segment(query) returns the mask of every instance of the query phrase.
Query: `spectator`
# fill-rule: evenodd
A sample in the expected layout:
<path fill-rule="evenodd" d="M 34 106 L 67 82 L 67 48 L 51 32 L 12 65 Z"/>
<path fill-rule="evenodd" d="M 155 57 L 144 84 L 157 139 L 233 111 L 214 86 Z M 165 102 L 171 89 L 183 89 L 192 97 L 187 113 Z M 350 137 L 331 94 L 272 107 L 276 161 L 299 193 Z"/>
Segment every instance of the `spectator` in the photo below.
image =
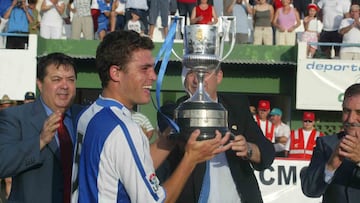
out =
<path fill-rule="evenodd" d="M 11 5 L 12 4 L 12 0 L 0 0 L 0 33 L 3 33 L 5 30 L 7 23 L 8 19 L 4 19 L 4 15 L 5 13 Z M 0 35 L 0 49 L 3 48 L 5 48 L 5 40 L 6 38 Z"/>
<path fill-rule="evenodd" d="M 270 102 L 267 100 L 260 100 L 258 103 L 257 113 L 254 117 L 254 118 L 258 125 L 261 129 L 264 135 L 273 143 L 275 142 L 274 131 L 274 127 L 270 121 L 269 122 L 268 118 L 270 111 Z"/>
<path fill-rule="evenodd" d="M 276 152 L 275 156 L 280 157 L 285 157 L 285 147 L 288 140 L 290 136 L 290 127 L 284 123 L 282 121 L 282 111 L 278 108 L 273 108 L 270 113 L 270 122 L 271 120 L 273 127 L 274 125 L 274 131 L 275 141 L 274 145 L 275 151 Z"/>
<path fill-rule="evenodd" d="M 290 5 L 291 0 L 282 0 L 283 7 L 280 8 L 276 10 L 273 21 L 273 24 L 276 29 L 275 37 L 275 41 L 276 45 L 295 45 L 296 41 L 296 34 L 295 29 L 300 26 L 300 20 L 298 11 Z"/>
<path fill-rule="evenodd" d="M 343 37 L 343 43 L 356 43 L 360 44 L 360 31 L 359 10 L 359 5 L 357 4 L 353 4 L 350 9 L 350 18 L 347 18 L 343 19 L 340 25 L 339 32 Z M 360 47 L 358 46 L 342 46 L 340 52 L 340 57 L 341 59 L 354 60 L 360 60 Z"/>
<path fill-rule="evenodd" d="M 111 26 L 110 31 L 121 30 L 123 30 L 126 22 L 125 15 L 125 4 L 124 0 L 115 0 L 112 6 L 111 21 L 110 19 Z"/>
<path fill-rule="evenodd" d="M 320 34 L 319 42 L 332 43 L 342 43 L 342 37 L 339 32 L 340 23 L 345 16 L 349 16 L 348 11 L 349 13 L 350 7 L 350 0 L 320 0 L 317 4 L 320 9 L 319 17 L 323 24 L 323 28 Z M 327 58 L 331 58 L 331 46 L 320 46 L 321 50 L 326 54 Z M 340 48 L 339 46 L 334 46 L 335 50 L 335 55 L 339 57 L 339 52 Z"/>
<path fill-rule="evenodd" d="M 170 0 L 169 3 L 169 14 L 171 15 L 175 15 L 177 11 L 177 1 L 175 0 Z"/>
<path fill-rule="evenodd" d="M 169 1 L 159 0 L 151 0 L 151 2 L 149 12 L 149 36 L 152 40 L 156 22 L 160 12 L 161 22 L 161 23 L 163 30 L 163 35 L 165 38 L 168 32 L 168 26 L 169 6 Z"/>
<path fill-rule="evenodd" d="M 26 2 L 25 0 L 17 1 L 19 0 L 13 0 L 12 4 L 11 5 L 5 13 L 4 15 L 4 19 L 9 19 L 8 22 L 7 32 L 12 33 L 24 34 L 28 34 L 29 27 L 29 23 L 33 23 L 32 10 L 27 7 Z M 6 48 L 11 49 L 23 49 L 27 47 L 28 41 L 28 36 L 8 36 L 7 39 Z"/>
<path fill-rule="evenodd" d="M 250 26 L 248 20 L 248 13 L 252 14 L 252 9 L 249 3 L 245 0 L 233 0 L 231 4 L 227 7 L 227 12 L 230 13 L 236 17 L 236 43 L 241 44 L 249 43 L 249 34 Z"/>
<path fill-rule="evenodd" d="M 63 20 L 62 15 L 64 12 L 65 8 L 65 4 L 63 0 L 44 0 L 41 6 L 42 18 L 41 17 L 40 28 L 40 36 L 46 39 L 61 39 L 62 35 L 63 27 Z"/>
<path fill-rule="evenodd" d="M 317 43 L 318 41 L 319 32 L 318 31 L 318 27 L 320 26 L 320 22 L 317 18 L 316 14 L 318 10 L 318 8 L 316 4 L 309 4 L 308 7 L 308 16 L 306 16 L 303 20 L 304 29 L 304 33 L 302 35 L 302 40 L 303 42 L 312 43 Z M 307 54 L 308 58 L 312 58 L 316 52 L 317 48 L 317 45 L 313 45 L 307 44 Z"/>
<path fill-rule="evenodd" d="M 254 173 L 254 170 L 260 171 L 271 166 L 274 158 L 274 149 L 272 144 L 263 135 L 261 131 L 254 121 L 249 111 L 248 98 L 244 96 L 235 101 L 231 95 L 223 95 L 217 93 L 217 86 L 221 83 L 223 76 L 223 71 L 219 69 L 208 72 L 205 77 L 204 84 L 205 91 L 207 92 L 212 100 L 221 103 L 228 111 L 228 116 L 229 130 L 235 135 L 234 137 L 232 149 L 217 155 L 208 161 L 197 165 L 186 184 L 177 202 L 185 202 L 189 203 L 202 202 L 253 202 L 251 203 L 263 202 Z M 198 86 L 197 75 L 190 71 L 183 71 L 186 83 L 184 85 L 192 95 Z M 179 159 L 184 153 L 184 147 L 179 143 L 172 152 L 169 158 L 170 170 L 179 163 Z"/>
<path fill-rule="evenodd" d="M 200 130 L 195 130 L 190 137 L 186 149 L 186 153 L 174 174 L 160 187 L 154 168 L 158 167 L 171 148 L 171 144 L 167 137 L 168 132 L 163 134 L 160 139 L 150 147 L 147 139 L 139 126 L 131 118 L 131 110 L 134 105 L 148 103 L 150 99 L 150 87 L 156 79 L 156 74 L 154 68 L 154 60 L 152 56 L 153 42 L 147 37 L 143 37 L 133 31 L 116 31 L 108 34 L 100 44 L 97 50 L 96 56 L 97 66 L 103 89 L 102 93 L 99 97 L 79 118 L 77 132 L 83 135 L 83 139 L 80 138 L 81 150 L 79 165 L 79 202 L 114 202 L 118 201 L 135 202 L 175 202 L 187 179 L 197 164 L 209 159 L 231 147 L 231 143 L 224 145 L 229 139 L 229 132 L 223 139 L 218 131 L 214 140 L 202 141 L 195 141 L 200 134 Z"/>
<path fill-rule="evenodd" d="M 5 109 L 12 106 L 16 105 L 16 101 L 11 100 L 9 96 L 6 94 L 4 94 L 0 101 L 0 110 Z"/>
<path fill-rule="evenodd" d="M 93 21 L 94 33 L 96 33 L 98 29 L 98 17 L 99 17 L 101 13 L 99 9 L 98 0 L 92 0 L 91 7 L 91 14 Z M 98 38 L 98 36 L 94 36 L 94 38 Z"/>
<path fill-rule="evenodd" d="M 274 8 L 264 0 L 259 0 L 257 4 L 255 5 L 253 10 L 254 28 L 254 40 L 253 44 L 256 45 L 272 45 L 273 43 L 273 31 L 271 26 L 272 20 L 274 16 Z"/>
<path fill-rule="evenodd" d="M 32 23 L 29 23 L 29 34 L 38 34 L 39 32 L 40 25 L 39 18 L 39 13 L 37 9 L 36 10 L 37 0 L 28 0 L 28 7 L 32 12 L 33 16 L 32 14 L 33 19 Z"/>
<path fill-rule="evenodd" d="M 97 33 L 99 37 L 99 39 L 101 42 L 109 30 L 110 23 L 109 19 L 111 14 L 111 9 L 112 7 L 111 0 L 98 0 L 99 10 L 100 8 L 100 14 L 98 18 L 98 28 Z"/>
<path fill-rule="evenodd" d="M 255 106 L 250 105 L 249 108 L 250 112 L 253 116 L 257 114 L 257 111 Z"/>
<path fill-rule="evenodd" d="M 35 93 L 31 92 L 26 92 L 25 94 L 23 103 L 25 104 L 26 103 L 34 102 L 36 98 L 35 95 Z"/>
<path fill-rule="evenodd" d="M 282 0 L 275 0 L 271 1 L 274 2 L 272 4 L 274 8 L 275 11 L 280 8 L 283 7 Z"/>
<path fill-rule="evenodd" d="M 177 0 L 178 4 L 177 3 L 179 14 L 179 15 L 184 17 L 185 19 L 185 25 L 188 25 L 187 18 L 191 18 L 192 12 L 194 8 L 195 8 L 197 4 L 197 0 Z"/>
<path fill-rule="evenodd" d="M 290 139 L 288 140 L 286 148 L 288 151 L 288 157 L 290 158 L 294 158 L 310 160 L 312 156 L 313 152 L 313 148 L 315 147 L 317 138 L 323 136 L 323 133 L 320 132 L 315 129 L 315 114 L 312 112 L 304 112 L 303 117 L 303 127 L 298 129 L 294 130 L 291 131 Z"/>
<path fill-rule="evenodd" d="M 72 0 L 63 0 L 65 6 L 64 11 L 61 16 L 63 19 L 63 28 L 62 37 L 63 35 L 66 39 L 70 39 L 72 34 L 72 29 L 71 24 L 72 24 L 70 16 L 70 10 L 69 5 L 74 1 Z"/>
<path fill-rule="evenodd" d="M 34 102 L 7 109 L 0 111 L 0 155 L 1 159 L 0 166 L 0 178 L 12 177 L 12 187 L 8 201 L 11 202 L 45 202 L 60 203 L 70 202 L 72 154 L 72 144 L 75 140 L 74 124 L 77 113 L 82 109 L 78 106 L 71 106 L 75 97 L 76 89 L 75 85 L 76 81 L 76 75 L 75 64 L 72 58 L 60 53 L 53 53 L 41 58 L 39 61 L 37 69 L 37 86 L 41 94 Z"/>
<path fill-rule="evenodd" d="M 190 21 L 191 24 L 208 24 L 210 25 L 215 24 L 218 22 L 218 18 L 214 8 L 212 5 L 208 4 L 208 0 L 199 0 L 200 2 L 192 11 Z"/>
<path fill-rule="evenodd" d="M 145 26 L 143 24 L 141 20 L 140 22 L 140 17 L 138 13 L 135 10 L 131 12 L 132 18 L 132 19 L 127 22 L 125 26 L 124 30 L 131 30 L 136 32 L 142 35 L 144 35 L 145 30 Z"/>
<path fill-rule="evenodd" d="M 134 122 L 136 122 L 141 128 L 146 136 L 149 140 L 151 139 L 154 133 L 154 128 L 151 123 L 149 119 L 143 114 L 137 111 L 132 111 L 132 116 L 131 116 Z"/>
<path fill-rule="evenodd" d="M 215 10 L 215 11 L 218 16 L 222 16 L 226 15 L 226 12 L 224 11 L 225 9 L 223 8 L 229 7 L 227 6 L 229 5 L 225 6 L 226 4 L 224 3 L 228 0 L 209 0 L 209 3 L 212 4 Z"/>
<path fill-rule="evenodd" d="M 136 12 L 137 14 L 140 18 L 140 20 L 143 24 L 145 28 L 144 31 L 145 34 L 148 35 L 148 5 L 147 0 L 126 0 L 125 11 L 126 22 L 128 22 L 131 18 L 132 20 L 132 12 Z"/>
<path fill-rule="evenodd" d="M 313 2 L 315 1 L 313 0 L 293 0 L 292 3 L 294 8 L 298 11 L 300 19 L 304 19 L 303 18 L 308 15 L 309 8 L 308 10 L 307 6 Z"/>
<path fill-rule="evenodd" d="M 82 32 L 84 37 L 86 40 L 93 40 L 94 38 L 94 31 L 92 18 L 91 13 L 91 0 L 73 0 L 69 5 L 69 9 L 73 14 L 71 28 L 72 32 L 71 37 L 72 39 L 79 40 L 81 36 Z"/>
<path fill-rule="evenodd" d="M 342 115 L 343 131 L 333 135 L 324 136 L 317 139 L 314 151 L 309 167 L 300 175 L 302 190 L 305 195 L 309 197 L 322 197 L 322 202 L 331 203 L 358 203 L 360 198 L 360 193 L 359 184 L 360 178 L 359 174 L 360 150 L 360 127 L 359 107 L 360 105 L 360 84 L 358 83 L 350 86 L 346 89 L 342 105 Z"/>

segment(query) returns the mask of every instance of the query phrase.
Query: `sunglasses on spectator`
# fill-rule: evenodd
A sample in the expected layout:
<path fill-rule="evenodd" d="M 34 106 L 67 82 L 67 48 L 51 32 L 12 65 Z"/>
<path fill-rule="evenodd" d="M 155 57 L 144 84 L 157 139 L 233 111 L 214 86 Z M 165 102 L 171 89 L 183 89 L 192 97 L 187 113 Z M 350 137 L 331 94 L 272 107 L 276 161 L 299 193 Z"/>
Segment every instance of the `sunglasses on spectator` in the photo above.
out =
<path fill-rule="evenodd" d="M 302 122 L 308 123 L 312 123 L 314 121 L 309 120 L 305 120 Z"/>

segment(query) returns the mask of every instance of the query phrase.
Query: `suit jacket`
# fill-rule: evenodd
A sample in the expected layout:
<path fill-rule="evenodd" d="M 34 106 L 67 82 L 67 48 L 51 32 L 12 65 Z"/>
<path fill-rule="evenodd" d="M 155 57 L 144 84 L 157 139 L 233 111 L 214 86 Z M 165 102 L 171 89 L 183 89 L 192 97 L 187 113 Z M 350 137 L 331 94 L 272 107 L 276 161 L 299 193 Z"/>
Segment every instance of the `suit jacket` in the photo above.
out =
<path fill-rule="evenodd" d="M 332 182 L 328 184 L 324 181 L 325 173 L 325 166 L 335 148 L 344 134 L 343 132 L 334 135 L 324 136 L 318 138 L 309 167 L 301 174 L 301 183 L 303 192 L 306 196 L 313 197 L 318 197 L 323 196 L 323 202 L 328 203 L 354 203 L 360 201 L 360 169 L 356 164 L 346 159 L 343 162 L 339 168 L 335 172 Z"/>
<path fill-rule="evenodd" d="M 241 199 L 242 203 L 250 202 L 252 203 L 263 202 L 256 178 L 254 174 L 254 170 L 263 170 L 271 166 L 274 159 L 275 153 L 273 145 L 263 134 L 261 130 L 255 122 L 249 110 L 249 104 L 246 96 L 241 96 L 235 100 L 231 95 L 219 95 L 219 101 L 228 111 L 228 116 L 229 128 L 234 135 L 242 134 L 249 142 L 256 144 L 259 148 L 261 155 L 261 163 L 255 164 L 236 156 L 235 152 L 231 150 L 226 151 L 226 157 L 228 162 L 232 177 L 236 185 L 237 190 Z M 177 202 L 187 203 L 198 202 L 206 167 L 206 162 L 197 165 L 188 180 Z M 171 152 L 169 160 L 171 170 L 174 170 L 181 159 L 183 154 L 183 149 L 180 147 L 176 147 L 174 151 Z"/>
<path fill-rule="evenodd" d="M 47 117 L 45 110 L 41 102 L 40 97 L 31 103 L 5 109 L 0 112 L 0 178 L 12 177 L 12 187 L 8 202 L 27 202 L 48 203 L 63 202 L 63 179 L 59 149 L 55 139 L 54 139 L 45 147 L 40 152 L 40 135 L 44 122 Z M 76 116 L 81 109 L 80 106 L 74 106 L 70 108 L 74 126 L 76 121 Z"/>

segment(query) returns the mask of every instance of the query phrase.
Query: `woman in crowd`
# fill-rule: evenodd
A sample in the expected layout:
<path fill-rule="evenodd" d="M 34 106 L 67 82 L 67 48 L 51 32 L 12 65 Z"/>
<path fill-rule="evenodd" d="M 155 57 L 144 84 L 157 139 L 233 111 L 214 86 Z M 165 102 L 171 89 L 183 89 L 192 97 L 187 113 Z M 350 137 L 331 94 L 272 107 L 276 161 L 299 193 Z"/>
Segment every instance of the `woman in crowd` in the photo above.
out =
<path fill-rule="evenodd" d="M 275 15 L 273 21 L 273 25 L 276 29 L 275 41 L 276 45 L 295 45 L 296 39 L 296 34 L 295 30 L 299 25 L 300 27 L 300 19 L 298 11 L 289 4 L 291 4 L 291 0 L 282 0 L 283 7 L 279 8 L 275 13 Z"/>
<path fill-rule="evenodd" d="M 254 7 L 253 11 L 254 29 L 254 45 L 272 45 L 273 43 L 273 32 L 271 24 L 272 20 L 274 16 L 274 10 L 273 6 L 269 4 L 266 0 L 259 0 L 255 6 Z"/>
<path fill-rule="evenodd" d="M 218 22 L 218 18 L 214 7 L 208 3 L 208 0 L 200 0 L 200 2 L 192 11 L 190 22 L 192 24 L 215 24 Z"/>

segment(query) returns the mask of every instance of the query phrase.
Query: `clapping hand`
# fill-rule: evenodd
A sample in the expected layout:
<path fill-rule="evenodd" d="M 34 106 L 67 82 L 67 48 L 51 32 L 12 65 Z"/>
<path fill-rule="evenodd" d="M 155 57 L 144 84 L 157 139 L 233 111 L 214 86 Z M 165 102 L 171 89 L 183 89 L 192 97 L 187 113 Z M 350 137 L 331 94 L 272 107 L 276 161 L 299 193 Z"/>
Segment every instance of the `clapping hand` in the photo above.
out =
<path fill-rule="evenodd" d="M 355 163 L 359 163 L 360 161 L 360 135 L 358 135 L 355 131 L 355 135 L 345 135 L 341 141 L 339 145 L 339 155 L 350 160 Z"/>

